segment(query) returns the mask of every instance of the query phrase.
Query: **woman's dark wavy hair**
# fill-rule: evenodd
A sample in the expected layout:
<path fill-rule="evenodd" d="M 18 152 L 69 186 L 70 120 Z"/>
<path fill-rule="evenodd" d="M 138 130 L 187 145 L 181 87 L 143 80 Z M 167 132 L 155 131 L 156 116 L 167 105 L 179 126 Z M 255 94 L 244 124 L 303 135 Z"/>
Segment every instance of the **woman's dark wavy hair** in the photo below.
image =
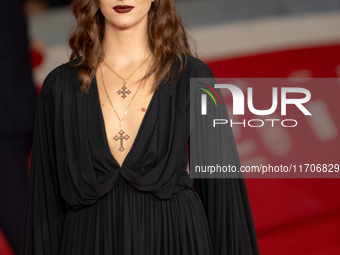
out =
<path fill-rule="evenodd" d="M 176 80 L 182 72 L 187 61 L 186 55 L 192 56 L 193 52 L 189 43 L 189 37 L 184 28 L 182 21 L 175 8 L 174 0 L 154 0 L 148 14 L 148 28 L 149 46 L 154 55 L 155 60 L 151 66 L 148 72 L 142 79 L 146 79 L 155 72 L 156 81 L 153 86 L 153 90 L 158 88 L 163 80 Z M 104 34 L 104 27 L 105 19 L 99 8 L 99 0 L 73 0 L 72 7 L 76 20 L 77 24 L 70 37 L 69 44 L 72 50 L 70 60 L 81 57 L 79 61 L 72 66 L 77 67 L 78 77 L 82 85 L 81 92 L 88 92 L 97 69 L 104 57 L 102 45 Z M 179 68 L 175 70 L 174 66 L 179 60 Z M 197 56 L 196 50 L 194 50 L 194 55 Z"/>

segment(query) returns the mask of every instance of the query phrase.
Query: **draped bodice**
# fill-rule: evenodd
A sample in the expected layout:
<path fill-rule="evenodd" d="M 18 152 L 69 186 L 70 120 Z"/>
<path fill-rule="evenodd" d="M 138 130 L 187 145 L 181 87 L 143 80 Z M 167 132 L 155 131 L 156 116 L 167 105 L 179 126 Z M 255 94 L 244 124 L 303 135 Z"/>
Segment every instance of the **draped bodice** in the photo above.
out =
<path fill-rule="evenodd" d="M 80 84 L 76 79 L 76 70 L 64 65 L 65 70 L 55 77 L 57 81 L 53 89 L 53 93 L 55 108 L 55 133 L 58 168 L 58 174 L 60 181 L 62 197 L 71 207 L 76 208 L 94 203 L 113 188 L 118 176 L 121 175 L 131 185 L 138 190 L 152 193 L 160 199 L 169 199 L 171 195 L 184 188 L 191 188 L 193 183 L 187 171 L 187 143 L 189 135 L 187 122 L 189 119 L 187 106 L 188 87 L 190 80 L 184 80 L 188 75 L 182 75 L 180 80 L 173 84 L 163 82 L 159 90 L 155 91 L 132 146 L 121 167 L 111 154 L 106 136 L 105 127 L 100 105 L 97 83 L 95 77 L 92 82 L 89 93 L 81 93 Z"/>

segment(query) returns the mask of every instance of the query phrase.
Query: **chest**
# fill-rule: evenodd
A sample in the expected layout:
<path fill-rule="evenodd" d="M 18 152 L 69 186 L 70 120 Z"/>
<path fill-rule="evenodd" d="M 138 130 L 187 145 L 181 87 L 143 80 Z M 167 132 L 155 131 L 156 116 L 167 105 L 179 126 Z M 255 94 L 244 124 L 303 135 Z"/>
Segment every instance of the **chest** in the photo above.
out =
<path fill-rule="evenodd" d="M 122 165 L 125 159 L 133 147 L 142 126 L 146 120 L 147 114 L 151 107 L 155 92 L 151 90 L 154 81 L 154 77 L 152 77 L 139 83 L 124 83 L 124 81 L 111 77 L 107 79 L 103 80 L 103 76 L 97 76 L 97 84 L 100 106 L 105 128 L 105 135 L 112 155 L 120 166 Z"/>

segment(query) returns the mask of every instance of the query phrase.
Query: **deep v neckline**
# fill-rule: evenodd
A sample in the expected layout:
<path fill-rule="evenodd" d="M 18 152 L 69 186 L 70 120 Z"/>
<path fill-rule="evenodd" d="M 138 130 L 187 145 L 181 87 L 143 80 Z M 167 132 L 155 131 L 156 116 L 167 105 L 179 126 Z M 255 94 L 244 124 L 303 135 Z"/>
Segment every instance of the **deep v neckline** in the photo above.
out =
<path fill-rule="evenodd" d="M 113 155 L 110 148 L 109 143 L 109 142 L 106 130 L 105 122 L 101 106 L 101 103 L 99 93 L 97 80 L 96 76 L 94 76 L 95 94 L 96 92 L 97 107 L 99 107 L 99 114 L 101 125 L 103 128 L 100 130 L 104 133 L 102 135 L 104 139 L 105 146 L 112 160 L 116 165 L 117 167 L 121 168 L 125 166 L 125 164 L 129 158 L 133 151 L 134 147 L 136 147 L 136 143 L 137 143 L 142 131 L 150 111 L 151 111 L 152 106 L 156 96 L 157 91 L 154 91 L 153 94 L 146 111 L 144 115 L 141 123 L 138 129 L 136 136 L 130 149 L 123 161 L 122 165 L 120 165 Z"/>

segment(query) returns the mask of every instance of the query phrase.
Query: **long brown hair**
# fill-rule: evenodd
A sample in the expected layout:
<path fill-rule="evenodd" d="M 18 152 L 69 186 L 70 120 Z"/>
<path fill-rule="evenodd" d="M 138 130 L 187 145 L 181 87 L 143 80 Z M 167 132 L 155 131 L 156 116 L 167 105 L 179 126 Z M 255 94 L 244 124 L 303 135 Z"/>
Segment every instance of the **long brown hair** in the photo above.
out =
<path fill-rule="evenodd" d="M 185 56 L 197 56 L 196 50 L 192 51 L 191 47 L 195 44 L 189 45 L 189 39 L 193 39 L 187 35 L 182 21 L 175 8 L 174 0 L 154 0 L 148 14 L 148 41 L 150 49 L 153 53 L 155 59 L 148 72 L 142 79 L 146 79 L 155 72 L 155 83 L 152 89 L 157 89 L 163 80 L 176 80 L 182 72 L 187 60 Z M 72 7 L 77 23 L 77 24 L 69 40 L 69 44 L 72 50 L 70 60 L 81 57 L 79 61 L 73 65 L 77 68 L 78 78 L 82 82 L 81 92 L 88 92 L 91 82 L 95 75 L 97 69 L 104 57 L 102 45 L 104 34 L 104 27 L 105 19 L 99 8 L 99 0 L 73 0 Z M 177 61 L 179 61 L 179 67 L 176 72 L 174 67 Z"/>

